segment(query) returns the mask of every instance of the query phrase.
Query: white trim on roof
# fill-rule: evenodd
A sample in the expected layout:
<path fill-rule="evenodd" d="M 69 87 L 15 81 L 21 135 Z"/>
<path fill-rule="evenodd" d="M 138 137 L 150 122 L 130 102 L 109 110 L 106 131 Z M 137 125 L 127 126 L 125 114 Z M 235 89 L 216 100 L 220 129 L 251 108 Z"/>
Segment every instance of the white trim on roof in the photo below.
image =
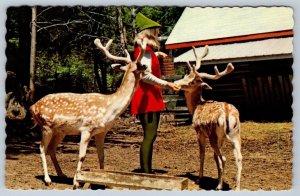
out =
<path fill-rule="evenodd" d="M 276 38 L 257 41 L 253 41 L 241 43 L 237 43 L 221 45 L 217 45 L 209 46 L 209 52 L 207 56 L 202 59 L 203 64 L 208 64 L 214 62 L 214 63 L 219 62 L 219 63 L 226 62 L 238 62 L 245 61 L 262 60 L 284 58 L 292 58 L 293 46 L 293 37 L 286 38 Z M 195 61 L 195 57 L 192 49 L 173 59 L 175 63 L 180 62 Z M 201 54 L 204 47 L 196 48 L 196 52 Z"/>
<path fill-rule="evenodd" d="M 171 33 L 166 42 L 166 45 L 172 44 L 215 39 L 240 36 L 247 35 L 281 31 L 293 29 L 294 22 L 293 19 L 293 12 L 292 8 L 286 7 L 224 7 L 220 8 L 204 7 L 192 7 L 194 8 L 186 7 Z"/>

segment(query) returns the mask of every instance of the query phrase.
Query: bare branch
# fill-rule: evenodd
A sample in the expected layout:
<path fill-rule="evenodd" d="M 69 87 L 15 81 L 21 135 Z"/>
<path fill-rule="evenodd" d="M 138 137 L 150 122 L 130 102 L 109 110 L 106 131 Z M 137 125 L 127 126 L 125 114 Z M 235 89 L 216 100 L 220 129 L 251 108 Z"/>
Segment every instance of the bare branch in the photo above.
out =
<path fill-rule="evenodd" d="M 48 26 L 42 27 L 36 31 L 38 32 L 42 30 L 46 30 L 50 28 L 60 26 L 64 26 L 69 29 L 68 25 L 75 24 L 82 24 L 87 23 L 87 21 L 73 20 L 74 21 L 69 21 L 65 23 L 53 24 Z"/>
<path fill-rule="evenodd" d="M 89 16 L 90 15 L 86 13 L 88 13 L 99 16 L 104 17 L 106 17 L 110 19 L 111 20 L 115 20 L 115 18 L 111 16 L 104 14 L 99 13 L 90 11 L 85 11 L 87 12 L 83 11 L 80 11 L 82 12 L 87 15 L 87 16 L 92 18 L 93 17 Z"/>
<path fill-rule="evenodd" d="M 53 8 L 52 6 L 50 7 L 48 7 L 39 13 L 36 18 L 37 18 L 45 12 Z"/>

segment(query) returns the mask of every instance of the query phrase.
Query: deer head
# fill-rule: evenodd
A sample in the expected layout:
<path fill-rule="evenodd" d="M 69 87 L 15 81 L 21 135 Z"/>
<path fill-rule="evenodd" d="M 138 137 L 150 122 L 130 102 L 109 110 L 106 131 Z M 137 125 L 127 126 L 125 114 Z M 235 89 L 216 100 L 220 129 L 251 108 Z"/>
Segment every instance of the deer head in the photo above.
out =
<path fill-rule="evenodd" d="M 139 74 L 146 70 L 147 66 L 143 65 L 140 63 L 145 53 L 147 43 L 146 40 L 140 43 L 139 44 L 141 48 L 141 52 L 138 57 L 135 61 L 132 61 L 130 55 L 126 49 L 125 50 L 126 57 L 120 57 L 112 55 L 109 51 L 109 48 L 112 43 L 113 40 L 111 38 L 105 46 L 103 46 L 100 40 L 101 39 L 95 39 L 94 43 L 98 49 L 99 49 L 111 60 L 120 62 L 124 62 L 127 64 L 122 66 L 121 64 L 113 64 L 110 66 L 114 69 L 118 69 L 122 70 L 126 72 L 128 71 L 132 72 L 136 74 Z"/>
<path fill-rule="evenodd" d="M 233 64 L 229 63 L 224 71 L 220 72 L 219 71 L 216 65 L 214 68 L 215 72 L 215 74 L 214 75 L 202 72 L 198 72 L 201 66 L 201 62 L 204 57 L 208 54 L 208 46 L 206 45 L 202 54 L 203 55 L 197 55 L 195 47 L 192 47 L 196 59 L 196 63 L 195 65 L 191 65 L 188 61 L 186 62 L 189 69 L 189 74 L 186 74 L 183 79 L 178 80 L 174 82 L 176 84 L 180 86 L 182 90 L 187 91 L 198 90 L 199 88 L 212 89 L 208 84 L 203 81 L 203 79 L 209 79 L 216 80 L 223 76 L 228 74 L 234 70 Z"/>
<path fill-rule="evenodd" d="M 202 89 L 212 89 L 208 84 L 203 81 L 203 79 L 209 79 L 216 80 L 225 75 L 228 74 L 234 70 L 233 64 L 229 63 L 224 71 L 220 72 L 219 71 L 216 65 L 215 68 L 214 66 L 215 73 L 214 75 L 202 72 L 198 72 L 201 66 L 201 61 L 208 53 L 208 46 L 205 46 L 204 51 L 201 56 L 196 53 L 194 46 L 193 49 L 196 60 L 196 64 L 192 65 L 188 62 L 186 62 L 189 69 L 189 74 L 186 74 L 183 79 L 178 80 L 174 82 L 175 84 L 179 85 L 184 92 L 188 109 L 191 114 L 193 114 L 198 104 L 204 103 L 205 101 L 202 97 Z"/>

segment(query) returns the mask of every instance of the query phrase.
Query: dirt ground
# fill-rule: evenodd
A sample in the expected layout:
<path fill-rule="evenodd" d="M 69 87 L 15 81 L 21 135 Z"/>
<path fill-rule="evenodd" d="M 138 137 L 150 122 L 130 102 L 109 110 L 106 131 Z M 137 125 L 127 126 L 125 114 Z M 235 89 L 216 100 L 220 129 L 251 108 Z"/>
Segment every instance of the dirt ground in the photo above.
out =
<path fill-rule="evenodd" d="M 266 123 L 244 122 L 241 124 L 242 130 L 242 144 L 243 166 L 241 182 L 241 189 L 252 190 L 288 190 L 292 188 L 292 123 Z M 77 164 L 79 136 L 68 136 L 60 146 L 57 151 L 58 160 L 68 178 L 61 178 L 57 176 L 49 157 L 47 155 L 49 173 L 53 183 L 51 186 L 45 186 L 43 179 L 43 174 L 39 151 L 40 136 L 38 128 L 31 132 L 25 128 L 17 128 L 23 126 L 14 124 L 7 127 L 6 152 L 6 163 L 5 184 L 7 189 L 72 189 L 73 177 Z M 204 169 L 204 180 L 200 185 L 196 184 L 199 168 L 199 158 L 198 145 L 195 132 L 191 126 L 175 126 L 165 122 L 161 124 L 158 136 L 154 146 L 153 167 L 156 173 L 160 174 L 187 178 L 189 182 L 189 190 L 209 190 L 214 189 L 217 185 L 217 171 L 211 148 L 207 145 Z M 140 125 L 131 118 L 123 118 L 118 119 L 115 126 L 108 134 L 105 141 L 105 169 L 109 170 L 130 172 L 139 168 L 139 149 L 142 138 L 142 130 Z M 236 168 L 231 145 L 228 141 L 224 143 L 223 150 L 227 160 L 224 177 L 224 190 L 232 190 L 235 186 L 235 178 Z M 98 160 L 93 139 L 89 145 L 87 155 L 82 169 L 98 169 Z"/>

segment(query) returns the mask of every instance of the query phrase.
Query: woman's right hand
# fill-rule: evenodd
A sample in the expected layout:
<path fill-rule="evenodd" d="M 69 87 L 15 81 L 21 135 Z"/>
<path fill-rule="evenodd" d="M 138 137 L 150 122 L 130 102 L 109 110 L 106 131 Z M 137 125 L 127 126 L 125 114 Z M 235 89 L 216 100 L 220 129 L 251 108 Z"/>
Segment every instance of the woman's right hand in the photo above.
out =
<path fill-rule="evenodd" d="M 176 84 L 172 82 L 168 82 L 167 85 L 168 88 L 174 91 L 179 91 L 180 90 L 180 86 L 179 86 Z"/>

